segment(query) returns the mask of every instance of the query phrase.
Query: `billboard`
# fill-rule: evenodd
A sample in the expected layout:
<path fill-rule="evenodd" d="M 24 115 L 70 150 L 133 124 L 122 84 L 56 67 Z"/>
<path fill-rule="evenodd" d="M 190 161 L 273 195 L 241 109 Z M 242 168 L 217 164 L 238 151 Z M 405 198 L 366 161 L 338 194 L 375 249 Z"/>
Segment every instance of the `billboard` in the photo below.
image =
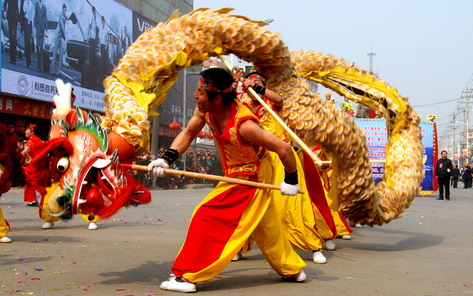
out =
<path fill-rule="evenodd" d="M 83 108 L 101 111 L 104 107 L 102 80 L 109 75 L 134 39 L 133 14 L 131 10 L 119 3 L 112 0 L 24 0 L 5 2 L 7 18 L 2 20 L 2 29 L 1 33 L 2 49 L 1 66 L 2 70 L 1 91 L 4 92 L 50 102 L 56 92 L 54 80 L 60 78 L 73 85 L 76 98 L 76 105 Z"/>
<path fill-rule="evenodd" d="M 369 152 L 369 159 L 385 160 L 386 146 L 388 138 L 386 123 L 384 119 L 366 119 L 354 118 L 354 122 L 364 131 Z M 423 191 L 436 191 L 434 169 L 436 150 L 437 145 L 436 140 L 434 123 L 428 123 L 421 123 L 420 126 L 422 138 L 424 166 L 423 168 L 424 174 L 424 178 L 421 186 Z M 384 172 L 384 163 L 372 163 L 373 177 L 376 183 L 382 180 Z"/>

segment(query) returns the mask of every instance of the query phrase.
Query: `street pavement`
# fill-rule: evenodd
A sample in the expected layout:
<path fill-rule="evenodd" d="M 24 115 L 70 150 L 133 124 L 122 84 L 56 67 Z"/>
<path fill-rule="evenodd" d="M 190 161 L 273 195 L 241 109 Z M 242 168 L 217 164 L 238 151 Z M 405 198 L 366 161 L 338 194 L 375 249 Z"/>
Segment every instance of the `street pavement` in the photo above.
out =
<path fill-rule="evenodd" d="M 100 221 L 98 230 L 87 230 L 88 224 L 79 217 L 67 222 L 58 222 L 52 230 L 42 230 L 36 207 L 28 207 L 22 201 L 22 189 L 14 189 L 0 197 L 4 214 L 13 228 L 8 236 L 14 241 L 9 244 L 0 244 L 0 295 L 98 295 L 102 296 L 153 295 L 179 295 L 174 292 L 160 291 L 159 284 L 169 276 L 171 264 L 185 237 L 190 217 L 194 206 L 203 199 L 210 189 L 153 191 L 153 203 L 134 208 L 124 209 L 111 219 Z M 198 293 L 204 295 L 417 295 L 473 295 L 473 189 L 452 189 L 452 201 L 440 201 L 434 196 L 417 197 L 403 217 L 383 226 L 355 228 L 352 241 L 336 239 L 337 251 L 323 251 L 328 260 L 328 264 L 320 265 L 312 263 L 310 252 L 298 251 L 307 264 L 306 271 L 308 279 L 305 283 L 286 283 L 272 270 L 256 247 L 248 254 L 246 260 L 231 263 L 216 279 L 197 285 Z"/>

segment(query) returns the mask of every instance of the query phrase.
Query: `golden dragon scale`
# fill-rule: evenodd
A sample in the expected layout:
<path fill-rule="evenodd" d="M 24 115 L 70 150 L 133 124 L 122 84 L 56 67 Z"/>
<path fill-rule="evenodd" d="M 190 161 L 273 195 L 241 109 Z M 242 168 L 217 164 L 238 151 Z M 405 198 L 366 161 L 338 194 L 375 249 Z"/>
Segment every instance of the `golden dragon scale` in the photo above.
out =
<path fill-rule="evenodd" d="M 254 21 L 242 16 L 228 14 L 232 9 L 225 8 L 218 10 L 198 9 L 179 18 L 176 13 L 167 21 L 147 30 L 131 45 L 111 75 L 104 82 L 107 107 L 102 126 L 114 131 L 133 145 L 143 145 L 149 130 L 148 114 L 153 114 L 152 109 L 164 101 L 167 91 L 177 79 L 179 69 L 200 64 L 210 56 L 232 53 L 254 64 L 255 69 L 266 74 L 271 88 L 278 92 L 285 101 L 282 116 L 287 124 L 308 144 L 320 143 L 332 156 L 341 174 L 338 178 L 339 200 L 340 209 L 354 222 L 372 225 L 388 222 L 401 214 L 412 200 L 422 179 L 420 136 L 416 117 L 404 99 L 398 96 L 390 106 L 384 104 L 395 99 L 372 87 L 373 94 L 384 95 L 384 100 L 369 102 L 371 95 L 362 98 L 364 103 L 375 108 L 388 115 L 390 133 L 389 156 L 385 179 L 380 185 L 375 187 L 371 174 L 366 143 L 362 132 L 349 117 L 332 104 L 328 104 L 309 91 L 300 75 L 316 81 L 318 76 L 325 76 L 322 80 L 327 81 L 343 61 L 330 57 L 333 67 L 315 62 L 306 70 L 301 70 L 303 62 L 290 53 L 279 34 L 266 29 L 264 22 Z M 344 85 L 351 90 L 355 84 L 359 89 L 370 90 L 360 78 L 367 79 L 366 75 L 361 75 L 362 70 L 358 69 L 359 76 L 339 75 L 346 79 L 328 87 L 343 94 L 337 86 Z M 346 63 L 346 69 L 356 71 Z M 346 97 L 355 99 L 348 91 Z M 377 79 L 370 75 L 371 82 Z"/>

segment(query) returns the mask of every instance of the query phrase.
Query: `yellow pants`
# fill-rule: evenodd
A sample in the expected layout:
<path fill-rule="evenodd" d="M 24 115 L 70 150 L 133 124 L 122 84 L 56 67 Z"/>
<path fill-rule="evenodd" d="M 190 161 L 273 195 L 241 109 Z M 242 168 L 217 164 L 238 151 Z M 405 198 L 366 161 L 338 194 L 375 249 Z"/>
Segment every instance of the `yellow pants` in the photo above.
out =
<path fill-rule="evenodd" d="M 279 275 L 286 277 L 299 273 L 306 265 L 292 247 L 283 230 L 280 219 L 275 219 L 278 215 L 272 196 L 275 191 L 258 189 L 246 186 L 230 184 L 222 181 L 195 209 L 191 221 L 186 239 L 172 267 L 172 272 L 177 276 L 194 283 L 207 281 L 218 275 L 231 261 L 251 235 L 252 235 L 268 262 Z M 258 182 L 272 183 L 274 170 L 268 155 L 263 158 L 258 176 Z"/>
<path fill-rule="evenodd" d="M 274 200 L 282 219 L 284 228 L 291 243 L 299 249 L 309 251 L 321 249 L 324 239 L 332 238 L 333 234 L 326 222 L 317 208 L 312 202 L 308 192 L 305 179 L 304 170 L 298 155 L 294 151 L 297 162 L 298 178 L 299 188 L 305 192 L 305 194 L 298 194 L 295 196 L 289 196 L 281 195 L 280 191 L 274 191 Z M 280 184 L 284 179 L 284 167 L 276 153 L 271 153 L 272 161 L 275 167 L 275 184 Z M 317 198 L 326 199 L 324 195 Z"/>
<path fill-rule="evenodd" d="M 9 232 L 10 228 L 9 224 L 8 223 L 5 219 L 3 215 L 2 209 L 0 205 L 0 238 L 3 237 L 7 236 Z"/>

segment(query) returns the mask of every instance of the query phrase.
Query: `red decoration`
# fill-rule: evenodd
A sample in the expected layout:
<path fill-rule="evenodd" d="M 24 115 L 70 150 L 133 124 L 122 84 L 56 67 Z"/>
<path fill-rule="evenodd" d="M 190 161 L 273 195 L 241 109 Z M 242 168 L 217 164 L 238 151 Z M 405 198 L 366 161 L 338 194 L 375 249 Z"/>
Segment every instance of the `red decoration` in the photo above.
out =
<path fill-rule="evenodd" d="M 205 138 L 206 137 L 206 133 L 202 131 L 200 131 L 198 135 L 199 138 Z"/>
<path fill-rule="evenodd" d="M 213 134 L 210 132 L 206 134 L 207 138 L 212 139 L 213 138 Z"/>
<path fill-rule="evenodd" d="M 170 123 L 168 127 L 172 130 L 180 130 L 181 126 L 181 124 L 177 122 L 174 122 Z"/>

